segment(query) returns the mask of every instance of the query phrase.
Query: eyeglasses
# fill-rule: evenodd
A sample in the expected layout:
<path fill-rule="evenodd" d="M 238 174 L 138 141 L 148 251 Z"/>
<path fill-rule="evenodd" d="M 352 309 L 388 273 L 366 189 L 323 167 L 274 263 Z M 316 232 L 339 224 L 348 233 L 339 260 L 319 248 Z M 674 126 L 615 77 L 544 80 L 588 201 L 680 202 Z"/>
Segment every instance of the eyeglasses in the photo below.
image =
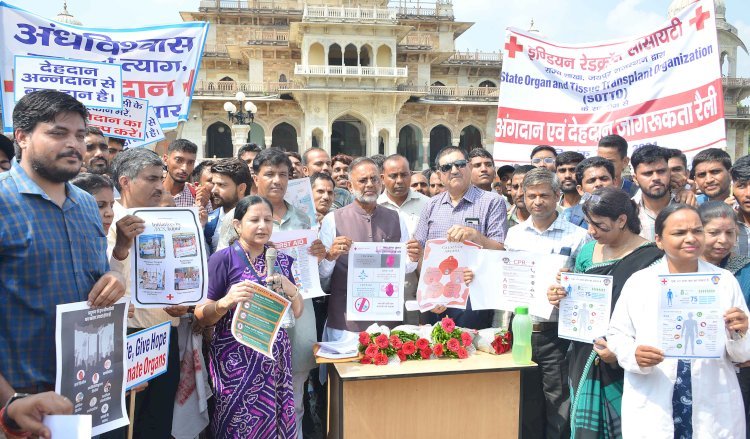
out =
<path fill-rule="evenodd" d="M 451 163 L 443 164 L 444 165 L 439 165 L 438 168 L 441 172 L 447 172 L 451 171 L 454 166 L 458 169 L 462 169 L 466 167 L 468 163 L 468 161 L 463 159 L 462 160 L 458 160 Z"/>
<path fill-rule="evenodd" d="M 599 195 L 595 195 L 587 192 L 586 191 L 581 198 L 581 204 L 588 203 L 589 201 L 591 205 L 595 205 L 598 204 L 601 200 L 601 196 Z"/>
<path fill-rule="evenodd" d="M 555 162 L 555 158 L 551 157 L 547 157 L 545 158 L 534 158 L 530 161 L 533 165 L 537 165 L 543 162 L 545 164 L 554 164 Z"/>

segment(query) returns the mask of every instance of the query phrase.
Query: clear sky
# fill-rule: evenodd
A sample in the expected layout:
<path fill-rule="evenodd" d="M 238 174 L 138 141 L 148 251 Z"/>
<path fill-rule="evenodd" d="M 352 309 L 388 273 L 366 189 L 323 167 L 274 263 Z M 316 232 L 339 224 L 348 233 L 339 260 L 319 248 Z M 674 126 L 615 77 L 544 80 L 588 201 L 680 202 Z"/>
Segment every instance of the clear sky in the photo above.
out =
<path fill-rule="evenodd" d="M 665 20 L 671 0 L 453 0 L 455 18 L 460 21 L 467 21 L 477 23 L 457 40 L 457 50 L 497 51 L 501 49 L 505 27 L 512 26 L 527 29 L 532 18 L 543 35 L 560 42 L 580 43 L 604 40 L 636 34 L 652 28 Z M 68 11 L 88 26 L 101 27 L 131 27 L 180 22 L 179 10 L 193 11 L 198 9 L 199 0 L 68 0 Z M 738 28 L 740 37 L 750 49 L 750 0 L 726 0 L 727 20 Z M 53 17 L 62 9 L 62 0 L 9 0 L 10 3 L 44 16 Z M 743 52 L 738 55 L 738 76 L 750 78 L 750 56 Z"/>

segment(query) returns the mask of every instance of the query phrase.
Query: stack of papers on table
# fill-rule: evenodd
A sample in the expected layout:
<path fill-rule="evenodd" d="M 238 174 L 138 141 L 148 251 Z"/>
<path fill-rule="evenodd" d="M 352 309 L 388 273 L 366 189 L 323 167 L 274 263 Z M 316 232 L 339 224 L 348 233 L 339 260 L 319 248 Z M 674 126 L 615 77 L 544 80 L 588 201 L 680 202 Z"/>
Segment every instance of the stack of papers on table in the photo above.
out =
<path fill-rule="evenodd" d="M 316 356 L 329 359 L 339 359 L 357 357 L 358 355 L 358 336 L 355 334 L 349 334 L 346 338 L 338 341 L 328 342 L 319 342 Z"/>

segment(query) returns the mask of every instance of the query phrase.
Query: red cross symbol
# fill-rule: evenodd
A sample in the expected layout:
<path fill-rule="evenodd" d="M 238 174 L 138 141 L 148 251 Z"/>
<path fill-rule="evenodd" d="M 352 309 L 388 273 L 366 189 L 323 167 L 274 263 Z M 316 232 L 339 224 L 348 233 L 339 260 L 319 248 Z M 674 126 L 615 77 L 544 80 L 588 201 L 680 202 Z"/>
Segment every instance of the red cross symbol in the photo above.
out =
<path fill-rule="evenodd" d="M 174 297 L 171 293 L 167 295 L 166 298 L 171 301 Z"/>
<path fill-rule="evenodd" d="M 661 281 L 663 285 L 666 285 L 667 281 L 668 283 L 667 279 L 662 279 L 662 281 Z"/>
<path fill-rule="evenodd" d="M 566 277 L 565 275 L 564 280 L 567 281 L 568 279 L 567 275 Z"/>
<path fill-rule="evenodd" d="M 696 9 L 696 16 L 692 18 L 688 21 L 691 25 L 695 24 L 697 30 L 702 30 L 704 27 L 704 21 L 711 17 L 709 11 L 704 12 L 702 6 L 701 6 Z"/>
<path fill-rule="evenodd" d="M 14 90 L 14 85 L 13 81 L 7 80 L 8 81 L 4 81 L 4 92 L 13 92 Z"/>
<path fill-rule="evenodd" d="M 515 36 L 511 36 L 508 43 L 505 44 L 504 47 L 508 52 L 508 58 L 515 58 L 515 52 L 523 52 L 523 46 L 517 43 L 517 39 Z"/>

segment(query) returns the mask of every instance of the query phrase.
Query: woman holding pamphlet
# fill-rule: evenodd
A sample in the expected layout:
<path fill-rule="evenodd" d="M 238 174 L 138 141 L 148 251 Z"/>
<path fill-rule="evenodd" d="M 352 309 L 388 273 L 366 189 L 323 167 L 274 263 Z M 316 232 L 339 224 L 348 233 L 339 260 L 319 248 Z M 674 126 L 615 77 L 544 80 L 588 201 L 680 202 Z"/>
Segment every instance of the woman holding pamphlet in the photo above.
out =
<path fill-rule="evenodd" d="M 704 227 L 705 237 L 705 247 L 702 258 L 706 261 L 716 266 L 727 270 L 735 276 L 739 283 L 746 302 L 750 301 L 750 258 L 733 253 L 732 250 L 737 241 L 738 229 L 735 212 L 732 207 L 721 201 L 709 201 L 702 204 L 699 208 L 699 213 Z M 742 364 L 739 371 L 738 377 L 745 407 L 746 428 L 750 421 L 750 377 L 750 364 Z M 746 436 L 750 437 L 750 430 Z"/>
<path fill-rule="evenodd" d="M 610 187 L 598 189 L 592 194 L 584 194 L 582 208 L 588 223 L 589 233 L 594 239 L 583 246 L 576 261 L 575 272 L 580 273 L 612 276 L 612 306 L 613 308 L 627 279 L 635 272 L 649 266 L 663 256 L 663 252 L 639 236 L 641 228 L 636 206 L 626 193 L 619 189 Z M 592 343 L 573 341 L 568 355 L 569 363 L 569 379 L 571 390 L 571 437 L 578 438 L 622 437 L 620 401 L 623 384 L 623 370 L 618 367 L 616 356 L 608 349 L 606 340 L 601 333 Z M 558 306 L 561 299 L 565 297 L 565 290 L 559 285 L 552 285 L 548 291 L 548 298 L 551 304 Z"/>
<path fill-rule="evenodd" d="M 250 281 L 284 294 L 291 303 L 291 309 L 295 317 L 301 315 L 304 306 L 291 273 L 293 259 L 279 252 L 275 260 L 273 271 L 281 273 L 266 277 L 266 256 L 269 240 L 273 231 L 273 213 L 270 201 L 258 196 L 248 196 L 239 201 L 235 210 L 233 224 L 239 236 L 238 240 L 226 249 L 218 251 L 209 258 L 210 277 L 207 302 L 196 309 L 196 318 L 205 326 L 217 325 L 210 348 L 210 371 L 215 387 L 216 408 L 211 424 L 215 438 L 292 438 L 296 436 L 291 363 L 291 345 L 286 332 L 282 327 L 273 343 L 273 359 L 237 341 L 231 331 L 232 321 L 237 303 L 251 300 L 254 294 Z"/>
<path fill-rule="evenodd" d="M 665 257 L 652 266 L 637 272 L 627 280 L 613 314 L 608 333 L 608 342 L 625 374 L 622 402 L 622 432 L 624 437 L 672 438 L 711 437 L 745 437 L 745 419 L 741 394 L 733 364 L 750 360 L 750 339 L 746 335 L 748 327 L 747 307 L 737 280 L 730 272 L 701 260 L 705 245 L 704 227 L 696 209 L 683 204 L 671 204 L 661 211 L 655 221 L 656 245 L 665 252 Z"/>

